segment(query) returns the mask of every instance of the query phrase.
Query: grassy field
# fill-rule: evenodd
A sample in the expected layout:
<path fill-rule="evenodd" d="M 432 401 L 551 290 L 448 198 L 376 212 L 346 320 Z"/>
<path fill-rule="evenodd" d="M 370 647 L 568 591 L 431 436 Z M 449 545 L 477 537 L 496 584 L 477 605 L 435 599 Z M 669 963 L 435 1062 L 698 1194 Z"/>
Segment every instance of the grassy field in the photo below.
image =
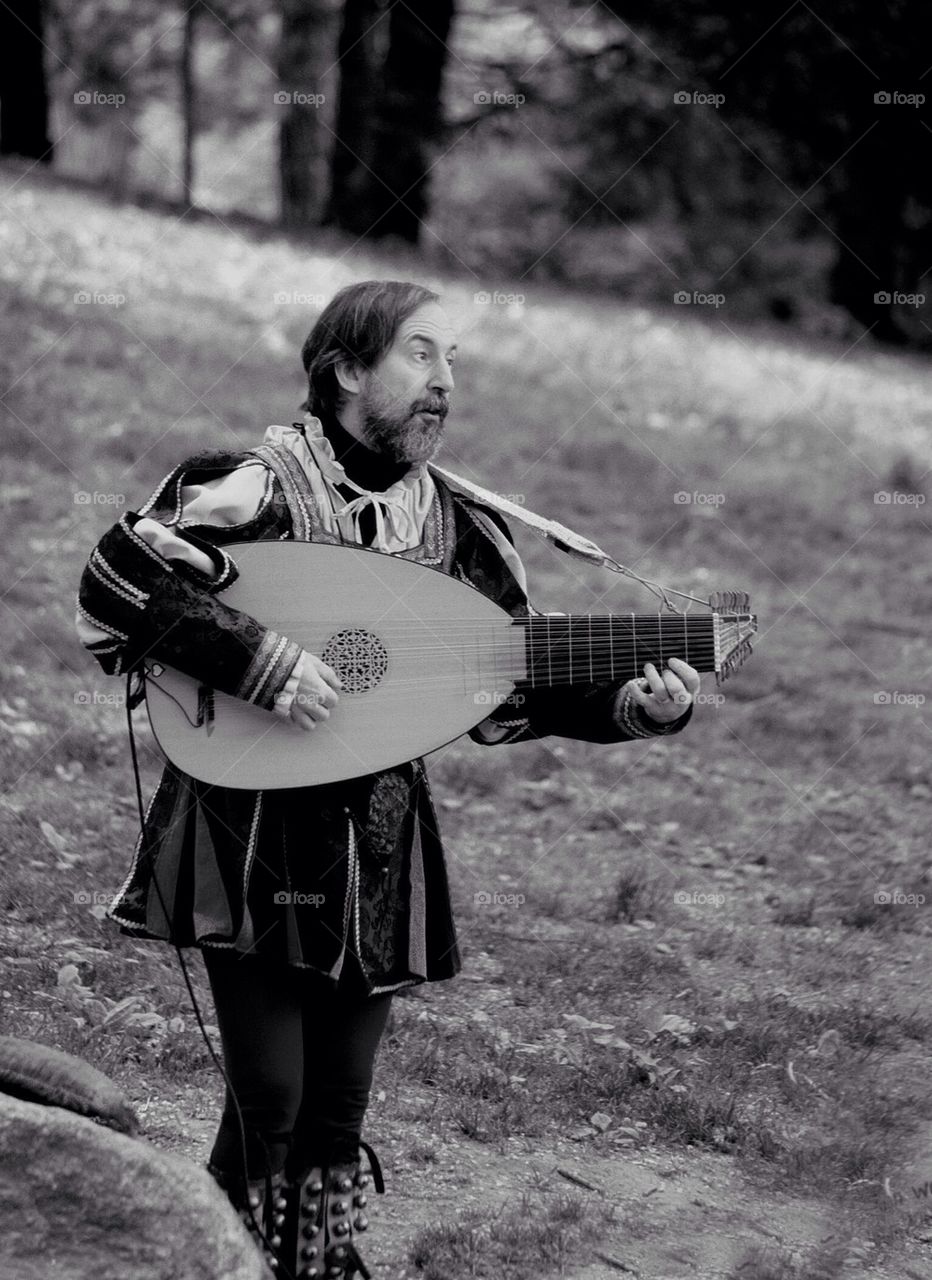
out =
<path fill-rule="evenodd" d="M 3 588 L 0 592 L 0 801 L 2 1030 L 68 1048 L 109 1072 L 140 1108 L 153 1142 L 204 1160 L 222 1096 L 169 948 L 122 939 L 94 899 L 120 886 L 138 827 L 120 682 L 106 679 L 73 636 L 74 592 L 91 546 L 124 509 L 136 509 L 177 460 L 199 448 L 257 444 L 267 424 L 299 417 L 300 345 L 321 303 L 351 279 L 414 277 L 440 290 L 460 335 L 458 382 L 441 463 L 582 530 L 644 576 L 699 594 L 730 587 L 748 590 L 761 625 L 754 658 L 719 691 L 708 676 L 689 730 L 674 741 L 597 746 L 557 739 L 497 750 L 460 741 L 432 758 L 461 934 L 464 974 L 396 1000 L 366 1131 L 386 1161 L 390 1187 L 368 1246 L 380 1277 L 525 1279 L 549 1276 L 798 1280 L 932 1276 L 932 1106 L 927 1059 L 932 1028 L 932 854 L 929 847 L 929 474 L 932 375 L 926 362 L 874 350 L 868 337 L 847 349 L 732 325 L 725 308 L 682 306 L 655 313 L 615 300 L 536 290 L 516 303 L 511 282 L 438 277 L 412 260 L 324 237 L 308 245 L 126 208 L 9 167 L 0 171 Z M 537 608 L 593 612 L 652 608 L 640 587 L 561 555 L 516 528 Z M 160 765 L 141 712 L 137 716 L 146 792 L 154 788 Z M 200 957 L 188 952 L 206 1019 L 213 1015 Z"/>

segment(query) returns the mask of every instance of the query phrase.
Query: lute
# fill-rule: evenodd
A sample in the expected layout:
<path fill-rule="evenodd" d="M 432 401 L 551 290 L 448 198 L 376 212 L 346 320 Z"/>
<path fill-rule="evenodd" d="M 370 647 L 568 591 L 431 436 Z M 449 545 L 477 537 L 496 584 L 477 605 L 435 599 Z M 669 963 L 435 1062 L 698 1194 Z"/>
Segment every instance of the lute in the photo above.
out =
<path fill-rule="evenodd" d="M 673 656 L 722 681 L 746 659 L 757 624 L 745 593 L 725 592 L 711 597 L 709 613 L 511 616 L 473 586 L 438 569 L 367 548 L 298 541 L 257 541 L 230 545 L 240 576 L 223 594 L 223 601 L 289 637 L 334 667 L 344 686 L 328 720 L 310 732 L 246 701 L 225 694 L 159 662 L 146 662 L 146 703 L 152 730 L 162 751 L 179 769 L 204 782 L 233 788 L 272 789 L 316 785 L 371 773 L 425 755 L 464 734 L 511 694 L 553 686 L 625 681 L 642 675 L 645 661 L 660 667 Z"/>

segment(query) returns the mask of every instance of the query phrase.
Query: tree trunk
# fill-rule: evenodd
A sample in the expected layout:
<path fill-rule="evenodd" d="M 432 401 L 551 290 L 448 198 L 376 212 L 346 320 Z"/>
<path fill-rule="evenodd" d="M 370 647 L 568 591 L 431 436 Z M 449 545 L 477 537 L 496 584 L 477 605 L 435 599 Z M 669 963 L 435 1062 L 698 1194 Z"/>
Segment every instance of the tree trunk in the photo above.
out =
<path fill-rule="evenodd" d="M 431 147 L 440 132 L 441 84 L 448 51 L 446 45 L 454 13 L 454 0 L 393 0 L 389 18 L 389 48 L 385 60 L 375 126 L 371 168 L 362 199 L 357 201 L 352 230 L 373 237 L 396 236 L 414 245 L 418 242 L 422 221 L 428 210 L 428 175 Z"/>
<path fill-rule="evenodd" d="M 0 143 L 0 154 L 22 156 L 51 163 L 53 156 L 53 147 L 48 135 L 48 90 L 43 54 L 43 18 L 41 0 L 8 0 L 0 6 Z"/>
<path fill-rule="evenodd" d="M 189 208 L 193 203 L 194 169 L 194 151 L 196 128 L 195 117 L 196 113 L 195 98 L 196 90 L 194 72 L 194 64 L 197 21 L 200 5 L 196 2 L 187 9 L 184 18 L 184 25 L 180 72 L 183 124 L 182 200 Z"/>
<path fill-rule="evenodd" d="M 372 220 L 367 214 L 368 190 L 376 160 L 376 126 L 382 91 L 382 70 L 387 53 L 389 28 L 387 0 L 346 0 L 338 52 L 341 73 L 331 167 L 330 197 L 324 221 L 356 234 L 365 235 Z"/>
<path fill-rule="evenodd" d="M 290 229 L 320 225 L 325 208 L 331 135 L 326 123 L 326 99 L 336 71 L 341 0 L 281 0 L 282 20 L 278 65 L 279 91 L 276 95 L 276 109 L 282 113 L 279 137 L 281 222 Z"/>

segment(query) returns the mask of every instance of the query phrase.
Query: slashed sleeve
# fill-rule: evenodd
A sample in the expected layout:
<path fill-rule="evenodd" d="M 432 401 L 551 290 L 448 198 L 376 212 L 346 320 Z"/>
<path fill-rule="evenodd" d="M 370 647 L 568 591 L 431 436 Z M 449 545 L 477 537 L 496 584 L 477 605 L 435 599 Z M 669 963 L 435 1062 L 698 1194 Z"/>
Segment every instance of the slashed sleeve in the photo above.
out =
<path fill-rule="evenodd" d="M 551 735 L 599 743 L 607 743 L 669 735 L 682 731 L 692 717 L 693 705 L 675 721 L 668 723 L 654 721 L 631 695 L 627 682 L 598 682 L 546 688 L 517 690 L 486 718 L 469 731 L 469 736 L 480 745 L 511 744 Z M 469 512 L 494 544 L 509 573 L 520 589 L 520 605 L 511 612 L 542 616 L 528 600 L 526 573 L 503 518 L 475 505 Z"/>
<path fill-rule="evenodd" d="M 271 473 L 261 462 L 212 466 L 202 456 L 176 467 L 138 512 L 128 511 L 102 537 L 91 553 L 82 575 L 77 598 L 76 626 L 79 638 L 107 674 L 120 675 L 140 668 L 144 659 L 160 661 L 216 689 L 271 710 L 281 710 L 280 698 L 295 690 L 303 657 L 301 646 L 250 615 L 226 604 L 219 595 L 238 578 L 238 567 L 225 549 L 210 540 L 209 526 L 232 529 L 251 520 L 271 495 Z"/>

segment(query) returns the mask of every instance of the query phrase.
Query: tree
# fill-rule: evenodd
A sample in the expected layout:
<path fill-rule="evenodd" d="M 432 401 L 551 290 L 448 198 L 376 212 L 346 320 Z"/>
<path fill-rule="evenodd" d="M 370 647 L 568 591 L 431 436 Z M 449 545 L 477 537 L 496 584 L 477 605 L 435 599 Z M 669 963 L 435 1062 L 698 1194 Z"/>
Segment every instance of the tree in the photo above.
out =
<path fill-rule="evenodd" d="M 41 0 L 6 0 L 0 7 L 0 137 L 0 155 L 14 154 L 51 163 L 53 156 L 53 145 L 48 135 L 48 93 L 44 60 L 43 15 Z"/>
<path fill-rule="evenodd" d="M 387 0 L 346 0 L 338 50 L 340 77 L 335 136 L 332 152 L 329 201 L 324 221 L 357 235 L 365 235 L 373 221 L 367 212 L 368 190 L 376 164 L 376 126 L 381 104 L 383 67 L 387 50 L 388 24 Z"/>
<path fill-rule="evenodd" d="M 194 146 L 196 134 L 196 87 L 194 73 L 197 22 L 202 10 L 200 0 L 194 0 L 185 10 L 180 68 L 180 85 L 182 102 L 183 132 L 182 199 L 188 207 L 193 204 L 194 168 Z"/>
<path fill-rule="evenodd" d="M 278 63 L 279 90 L 275 100 L 282 115 L 279 136 L 279 156 L 281 219 L 284 225 L 293 228 L 307 228 L 321 223 L 325 206 L 330 146 L 330 134 L 322 113 L 336 64 L 342 0 L 281 0 L 282 22 Z"/>
<path fill-rule="evenodd" d="M 894 94 L 920 93 L 927 60 L 921 38 L 926 7 L 921 0 L 896 0 L 880 6 L 869 0 L 841 0 L 828 12 L 818 16 L 806 5 L 786 7 L 782 0 L 738 3 L 725 9 L 715 0 L 683 0 L 675 7 L 656 6 L 644 0 L 601 0 L 603 10 L 634 26 L 650 47 L 660 48 L 681 75 L 680 87 L 725 91 L 732 125 L 740 135 L 752 126 L 756 141 L 769 132 L 773 144 L 755 150 L 776 184 L 785 183 L 788 206 L 798 193 L 837 245 L 830 280 L 831 297 L 883 341 L 929 343 L 929 331 L 911 303 L 896 303 L 897 294 L 921 294 L 932 218 L 932 172 L 927 161 L 930 135 L 917 108 L 897 104 Z"/>
<path fill-rule="evenodd" d="M 432 148 L 441 134 L 441 84 L 448 53 L 447 43 L 454 14 L 454 0 L 391 0 L 388 10 L 387 50 L 378 68 L 379 40 L 371 22 L 379 20 L 377 0 L 349 0 L 341 45 L 344 49 L 343 78 L 333 174 L 334 193 L 329 216 L 341 228 L 374 238 L 394 236 L 416 245 L 429 203 L 429 175 Z M 365 33 L 354 54 L 350 55 L 351 38 L 357 32 Z"/>

